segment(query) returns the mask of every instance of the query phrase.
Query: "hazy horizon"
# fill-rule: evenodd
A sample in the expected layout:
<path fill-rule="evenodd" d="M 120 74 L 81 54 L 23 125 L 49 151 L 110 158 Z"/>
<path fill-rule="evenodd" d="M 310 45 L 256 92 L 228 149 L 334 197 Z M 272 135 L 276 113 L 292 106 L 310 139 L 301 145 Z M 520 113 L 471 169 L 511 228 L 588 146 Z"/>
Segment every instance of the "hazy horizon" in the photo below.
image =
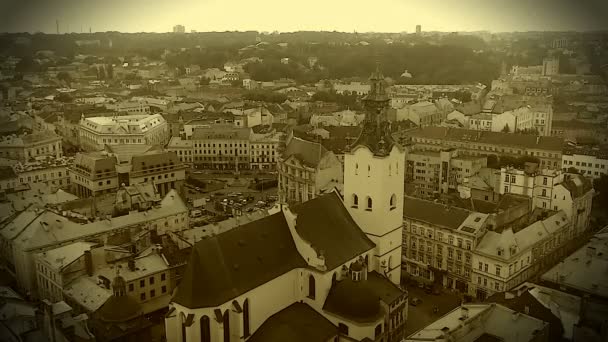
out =
<path fill-rule="evenodd" d="M 274 0 L 247 1 L 237 0 L 177 0 L 173 1 L 115 0 L 10 0 L 0 3 L 0 31 L 9 33 L 30 32 L 56 33 L 58 19 L 60 33 L 80 33 L 113 31 L 128 33 L 161 33 L 170 32 L 174 25 L 184 25 L 187 33 L 193 30 L 200 32 L 248 31 L 269 32 L 323 31 L 396 33 L 413 32 L 419 23 L 424 31 L 455 32 L 487 31 L 492 32 L 565 31 L 595 31 L 608 30 L 608 0 L 588 0 L 584 2 L 573 0 L 452 0 L 427 0 L 422 2 L 411 0 L 383 0 L 354 2 L 343 0 L 324 1 L 314 0 L 293 2 Z"/>

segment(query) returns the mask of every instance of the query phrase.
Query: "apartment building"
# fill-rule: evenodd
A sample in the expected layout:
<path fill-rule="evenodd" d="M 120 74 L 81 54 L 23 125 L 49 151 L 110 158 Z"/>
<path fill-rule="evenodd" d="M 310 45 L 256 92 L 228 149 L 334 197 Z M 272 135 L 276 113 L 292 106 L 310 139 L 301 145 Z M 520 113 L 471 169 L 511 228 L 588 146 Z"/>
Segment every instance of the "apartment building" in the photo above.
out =
<path fill-rule="evenodd" d="M 565 173 L 571 168 L 575 169 L 586 177 L 594 179 L 599 178 L 603 175 L 608 175 L 608 149 L 597 147 L 585 148 L 587 147 L 566 147 L 562 156 L 562 169 Z"/>
<path fill-rule="evenodd" d="M 459 153 L 454 149 L 447 149 L 439 151 L 421 151 L 413 150 L 408 153 L 406 157 L 405 176 L 406 183 L 414 186 L 413 193 L 416 197 L 431 198 L 439 194 L 446 193 L 451 190 L 455 190 L 464 180 L 479 172 L 480 169 L 487 166 L 487 158 L 480 156 L 469 156 Z"/>
<path fill-rule="evenodd" d="M 478 299 L 483 300 L 494 293 L 506 291 L 522 283 L 537 273 L 544 262 L 551 258 L 556 259 L 556 252 L 570 239 L 571 222 L 562 210 L 551 214 L 545 219 L 539 220 L 519 228 L 515 227 L 509 227 L 504 229 L 498 228 L 487 232 L 479 241 L 473 253 L 473 267 L 472 282 L 469 293 Z"/>
<path fill-rule="evenodd" d="M 149 240 L 149 234 L 164 235 L 168 231 L 178 231 L 187 229 L 189 225 L 188 208 L 176 192 L 172 189 L 157 205 L 141 211 L 132 211 L 125 215 L 105 218 L 92 221 L 70 212 L 61 212 L 51 209 L 40 209 L 33 206 L 15 216 L 0 227 L 0 255 L 9 272 L 15 276 L 19 288 L 37 297 L 37 288 L 36 269 L 34 260 L 36 255 L 69 243 L 84 241 L 95 241 L 106 245 L 130 245 L 136 250 L 142 247 L 135 242 Z"/>
<path fill-rule="evenodd" d="M 275 170 L 277 166 L 277 162 L 279 158 L 279 144 L 283 133 L 273 132 L 266 134 L 257 134 L 253 133 L 250 138 L 250 162 L 249 166 L 251 169 L 264 170 Z"/>
<path fill-rule="evenodd" d="M 147 183 L 152 183 L 162 197 L 174 189 L 181 193 L 183 183 L 186 178 L 185 171 L 187 167 L 182 163 L 174 152 L 151 150 L 142 154 L 130 155 L 125 158 L 118 154 L 110 153 L 104 151 L 98 152 L 81 153 L 77 154 L 72 165 L 69 169 L 71 184 L 73 192 L 81 197 L 88 197 L 116 191 L 120 187 L 124 185 Z"/>
<path fill-rule="evenodd" d="M 69 167 L 75 158 L 69 157 L 62 157 L 58 158 L 52 157 L 47 157 L 45 158 L 37 158 L 37 160 L 29 162 L 16 164 L 14 168 L 18 180 L 18 184 L 23 185 L 38 183 L 42 183 L 52 189 L 67 188 L 71 184 L 69 171 Z"/>
<path fill-rule="evenodd" d="M 49 131 L 44 131 L 42 132 L 17 136 L 13 135 L 0 137 L 0 158 L 4 158 L 16 160 L 23 162 L 27 162 L 37 157 L 44 157 L 49 156 L 59 158 L 63 156 L 62 145 L 62 138 L 54 133 Z"/>
<path fill-rule="evenodd" d="M 436 283 L 450 289 L 456 289 L 463 293 L 468 293 L 471 280 L 473 263 L 473 251 L 486 230 L 487 214 L 473 212 L 463 209 L 442 204 L 406 196 L 404 200 L 403 237 L 402 260 L 404 269 L 411 275 L 426 282 Z"/>
<path fill-rule="evenodd" d="M 81 148 L 90 151 L 98 151 L 103 149 L 107 145 L 158 145 L 163 146 L 168 142 L 169 136 L 168 128 L 165 119 L 159 114 L 154 114 L 150 115 L 135 115 L 104 117 L 82 117 L 79 124 L 79 141 Z"/>
<path fill-rule="evenodd" d="M 250 150 L 250 143 L 251 129 L 247 128 L 236 128 L 230 125 L 218 125 L 211 127 L 199 127 L 194 129 L 191 138 L 187 140 L 176 137 L 172 137 L 166 149 L 175 153 L 180 161 L 185 162 L 192 163 L 204 168 L 217 169 L 249 169 L 251 157 Z"/>
<path fill-rule="evenodd" d="M 530 156 L 539 158 L 541 168 L 561 169 L 562 157 L 563 139 L 557 137 L 539 136 L 525 134 L 481 131 L 443 127 L 424 127 L 407 133 L 410 138 L 414 148 L 420 150 L 432 150 L 436 151 L 448 148 L 454 148 L 464 153 L 477 156 L 502 155 L 514 157 Z"/>
<path fill-rule="evenodd" d="M 279 178 L 278 180 L 280 201 L 300 203 L 314 198 L 321 194 L 329 191 L 340 184 L 343 184 L 343 176 L 342 165 L 333 152 L 329 151 L 319 143 L 304 140 L 293 136 L 287 143 L 285 150 L 278 160 L 278 168 Z"/>

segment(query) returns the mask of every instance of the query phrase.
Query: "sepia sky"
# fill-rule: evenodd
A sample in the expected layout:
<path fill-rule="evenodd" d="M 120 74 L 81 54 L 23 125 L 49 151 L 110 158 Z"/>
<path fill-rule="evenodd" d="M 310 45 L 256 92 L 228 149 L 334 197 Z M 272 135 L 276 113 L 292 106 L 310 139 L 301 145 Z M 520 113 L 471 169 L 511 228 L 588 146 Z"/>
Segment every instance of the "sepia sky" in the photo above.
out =
<path fill-rule="evenodd" d="M 0 32 L 56 32 L 56 20 L 60 20 L 60 32 L 76 32 L 102 31 L 141 32 L 169 32 L 175 24 L 185 25 L 187 31 L 240 31 L 249 30 L 264 31 L 333 30 L 349 32 L 391 32 L 414 31 L 416 24 L 421 24 L 424 31 L 469 31 L 484 30 L 495 31 L 562 30 L 587 30 L 608 29 L 608 0 L 343 0 L 105 0 L 0 0 Z"/>

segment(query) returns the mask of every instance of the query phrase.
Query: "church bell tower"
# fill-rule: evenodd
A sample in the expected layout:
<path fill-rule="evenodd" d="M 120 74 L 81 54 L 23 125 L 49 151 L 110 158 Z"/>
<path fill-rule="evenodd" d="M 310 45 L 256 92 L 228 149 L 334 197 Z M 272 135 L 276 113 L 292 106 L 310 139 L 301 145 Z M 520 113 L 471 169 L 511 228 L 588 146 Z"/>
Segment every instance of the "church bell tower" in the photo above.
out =
<path fill-rule="evenodd" d="M 390 124 L 386 118 L 386 113 L 390 100 L 386 93 L 386 83 L 378 65 L 370 78 L 371 87 L 369 93 L 363 98 L 366 114 L 360 135 L 345 154 L 344 177 L 344 196 L 345 205 L 353 218 L 365 233 L 376 245 L 374 256 L 370 262 L 368 268 L 386 276 L 395 284 L 400 284 L 401 264 L 404 183 L 405 151 L 391 136 Z"/>

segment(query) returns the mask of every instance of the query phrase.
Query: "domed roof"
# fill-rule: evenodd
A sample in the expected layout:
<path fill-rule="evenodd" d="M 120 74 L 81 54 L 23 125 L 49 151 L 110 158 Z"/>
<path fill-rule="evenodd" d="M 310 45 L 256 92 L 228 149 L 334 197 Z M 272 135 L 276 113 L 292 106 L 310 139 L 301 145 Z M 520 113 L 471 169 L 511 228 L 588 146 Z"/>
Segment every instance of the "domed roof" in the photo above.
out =
<path fill-rule="evenodd" d="M 113 279 L 111 286 L 112 285 L 113 290 L 114 289 L 119 288 L 126 288 L 126 282 L 122 276 L 118 275 Z"/>
<path fill-rule="evenodd" d="M 333 284 L 324 305 L 323 309 L 327 311 L 355 321 L 364 323 L 376 321 L 381 316 L 382 312 L 380 304 L 380 300 L 369 287 L 366 281 L 353 281 L 349 279 L 344 279 Z"/>
<path fill-rule="evenodd" d="M 140 305 L 134 298 L 127 295 L 120 296 L 112 295 L 99 309 L 96 314 L 99 319 L 105 322 L 125 322 L 144 314 Z"/>

